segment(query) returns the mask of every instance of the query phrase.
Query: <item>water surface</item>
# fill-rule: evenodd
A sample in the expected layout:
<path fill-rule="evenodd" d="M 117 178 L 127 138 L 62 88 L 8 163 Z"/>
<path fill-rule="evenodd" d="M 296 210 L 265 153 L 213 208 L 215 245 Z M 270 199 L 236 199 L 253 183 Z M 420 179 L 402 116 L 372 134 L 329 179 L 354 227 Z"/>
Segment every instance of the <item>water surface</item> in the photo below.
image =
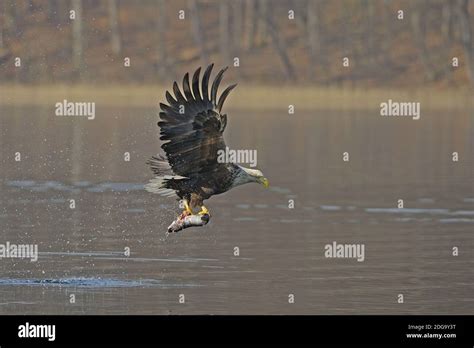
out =
<path fill-rule="evenodd" d="M 52 108 L 0 107 L 0 243 L 38 244 L 38 262 L 16 259 L 0 259 L 0 314 L 305 314 L 474 313 L 473 242 L 474 222 L 473 141 L 473 112 L 439 113 L 425 112 L 420 121 L 381 118 L 376 111 L 299 113 L 289 116 L 286 112 L 256 113 L 230 110 L 225 140 L 233 149 L 258 149 L 258 166 L 270 180 L 271 189 L 249 185 L 213 198 L 207 203 L 213 217 L 207 226 L 166 235 L 166 228 L 179 212 L 176 200 L 153 195 L 143 190 L 143 185 L 153 176 L 144 162 L 159 149 L 155 109 L 98 107 L 95 120 L 55 117 Z M 324 258 L 324 246 L 333 242 L 365 244 L 365 260 Z M 450 160 L 455 150 L 460 154 L 460 162 Z M 397 304 L 397 294 L 404 294 L 405 303 Z M 404 199 L 404 209 L 397 209 L 397 199 Z M 295 304 L 288 303 L 288 294 L 295 294 Z M 341 161 L 346 150 L 350 155 L 350 162 Z M 452 256 L 452 249 L 459 247 L 459 257 Z M 16 152 L 21 153 L 21 161 L 15 162 Z M 76 303 L 70 303 L 70 294 L 75 294 Z M 130 153 L 130 162 L 123 160 L 126 152 Z M 185 295 L 185 303 L 179 303 L 180 294 Z M 289 208 L 289 200 L 294 200 L 294 209 Z M 233 254 L 238 246 L 240 255 Z M 72 198 L 76 208 L 70 208 Z"/>

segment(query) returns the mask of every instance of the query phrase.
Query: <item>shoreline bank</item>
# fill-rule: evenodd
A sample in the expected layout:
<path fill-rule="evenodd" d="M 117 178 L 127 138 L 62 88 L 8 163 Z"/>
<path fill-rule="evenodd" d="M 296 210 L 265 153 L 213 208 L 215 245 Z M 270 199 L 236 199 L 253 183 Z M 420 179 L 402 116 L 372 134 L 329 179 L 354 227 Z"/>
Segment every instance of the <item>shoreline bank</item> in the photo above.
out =
<path fill-rule="evenodd" d="M 230 109 L 259 110 L 275 110 L 288 109 L 289 105 L 294 105 L 295 113 L 300 110 L 366 110 L 380 108 L 380 104 L 390 99 L 405 102 L 420 102 L 423 109 L 464 110 L 474 110 L 474 91 L 470 89 L 440 90 L 423 88 L 407 90 L 397 89 L 354 89 L 331 87 L 325 88 L 321 87 L 284 85 L 280 86 L 252 85 L 245 86 L 241 82 L 228 99 L 226 107 Z M 30 105 L 34 106 L 51 105 L 64 100 L 81 102 L 86 101 L 92 101 L 108 106 L 120 106 L 157 107 L 159 102 L 167 103 L 164 94 L 167 88 L 162 86 L 151 85 L 65 85 L 0 85 L 0 106 Z"/>

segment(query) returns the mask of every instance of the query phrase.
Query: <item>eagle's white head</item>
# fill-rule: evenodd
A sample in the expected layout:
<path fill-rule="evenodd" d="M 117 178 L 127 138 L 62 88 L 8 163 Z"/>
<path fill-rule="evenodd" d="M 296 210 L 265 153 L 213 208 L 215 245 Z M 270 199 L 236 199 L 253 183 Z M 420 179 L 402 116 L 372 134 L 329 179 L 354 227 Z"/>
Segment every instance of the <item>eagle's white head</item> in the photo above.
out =
<path fill-rule="evenodd" d="M 240 166 L 238 166 L 240 170 L 235 178 L 233 182 L 233 187 L 238 186 L 244 184 L 253 182 L 262 184 L 265 188 L 269 188 L 269 183 L 268 179 L 264 177 L 263 173 L 260 170 L 247 168 Z"/>

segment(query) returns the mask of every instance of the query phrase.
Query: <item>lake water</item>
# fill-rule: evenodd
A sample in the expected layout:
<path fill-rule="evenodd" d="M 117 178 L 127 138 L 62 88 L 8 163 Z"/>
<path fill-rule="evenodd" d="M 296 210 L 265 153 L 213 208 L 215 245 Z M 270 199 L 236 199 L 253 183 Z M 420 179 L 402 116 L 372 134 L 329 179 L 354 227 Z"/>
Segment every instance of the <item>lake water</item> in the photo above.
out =
<path fill-rule="evenodd" d="M 419 121 L 403 118 L 382 118 L 376 110 L 356 113 L 315 111 L 289 115 L 285 112 L 250 112 L 226 110 L 230 120 L 225 135 L 229 148 L 258 150 L 258 166 L 270 181 L 270 189 L 255 185 L 243 186 L 206 201 L 212 215 L 209 225 L 166 235 L 166 229 L 180 211 L 176 201 L 143 191 L 143 186 L 153 175 L 144 162 L 159 150 L 156 110 L 149 108 L 97 108 L 95 120 L 54 116 L 53 108 L 1 106 L 0 112 L 0 243 L 38 244 L 39 261 L 9 258 L 0 259 L 0 314 L 402 314 L 472 314 L 474 310 L 474 161 L 474 112 L 425 112 Z M 346 258 L 325 258 L 325 246 L 334 242 L 364 244 L 365 258 L 363 262 Z M 459 152 L 459 162 L 452 162 L 452 152 Z M 349 162 L 343 162 L 343 152 L 349 152 Z M 404 295 L 404 304 L 397 303 L 399 293 Z M 398 199 L 403 199 L 404 209 L 397 208 Z M 459 247 L 459 256 L 453 256 L 453 247 Z M 130 162 L 124 160 L 124 152 L 130 153 Z M 289 200 L 294 200 L 294 209 L 289 208 Z M 294 295 L 294 303 L 289 303 L 289 294 Z M 15 161 L 18 152 L 22 161 Z M 129 247 L 130 256 L 123 255 Z M 72 198 L 76 208 L 70 208 Z"/>

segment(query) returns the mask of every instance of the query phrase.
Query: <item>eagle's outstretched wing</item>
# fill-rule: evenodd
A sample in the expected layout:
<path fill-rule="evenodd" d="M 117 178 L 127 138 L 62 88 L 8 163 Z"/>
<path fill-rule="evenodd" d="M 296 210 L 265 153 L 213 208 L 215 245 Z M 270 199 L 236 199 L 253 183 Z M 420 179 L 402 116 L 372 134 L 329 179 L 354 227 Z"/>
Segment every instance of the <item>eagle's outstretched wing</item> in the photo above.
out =
<path fill-rule="evenodd" d="M 160 103 L 161 112 L 159 114 L 161 120 L 157 123 L 160 128 L 160 139 L 166 142 L 161 147 L 165 152 L 170 166 L 175 174 L 185 176 L 192 174 L 214 171 L 219 164 L 217 158 L 219 149 L 225 149 L 225 143 L 222 135 L 227 123 L 226 115 L 220 114 L 225 99 L 236 84 L 227 87 L 221 95 L 217 98 L 218 87 L 227 68 L 220 70 L 212 84 L 210 97 L 208 86 L 213 64 L 207 67 L 202 79 L 202 94 L 200 90 L 200 67 L 194 72 L 192 80 L 192 89 L 190 85 L 188 72 L 183 79 L 183 95 L 175 81 L 173 85 L 174 98 L 167 90 L 166 97 L 169 105 Z"/>

